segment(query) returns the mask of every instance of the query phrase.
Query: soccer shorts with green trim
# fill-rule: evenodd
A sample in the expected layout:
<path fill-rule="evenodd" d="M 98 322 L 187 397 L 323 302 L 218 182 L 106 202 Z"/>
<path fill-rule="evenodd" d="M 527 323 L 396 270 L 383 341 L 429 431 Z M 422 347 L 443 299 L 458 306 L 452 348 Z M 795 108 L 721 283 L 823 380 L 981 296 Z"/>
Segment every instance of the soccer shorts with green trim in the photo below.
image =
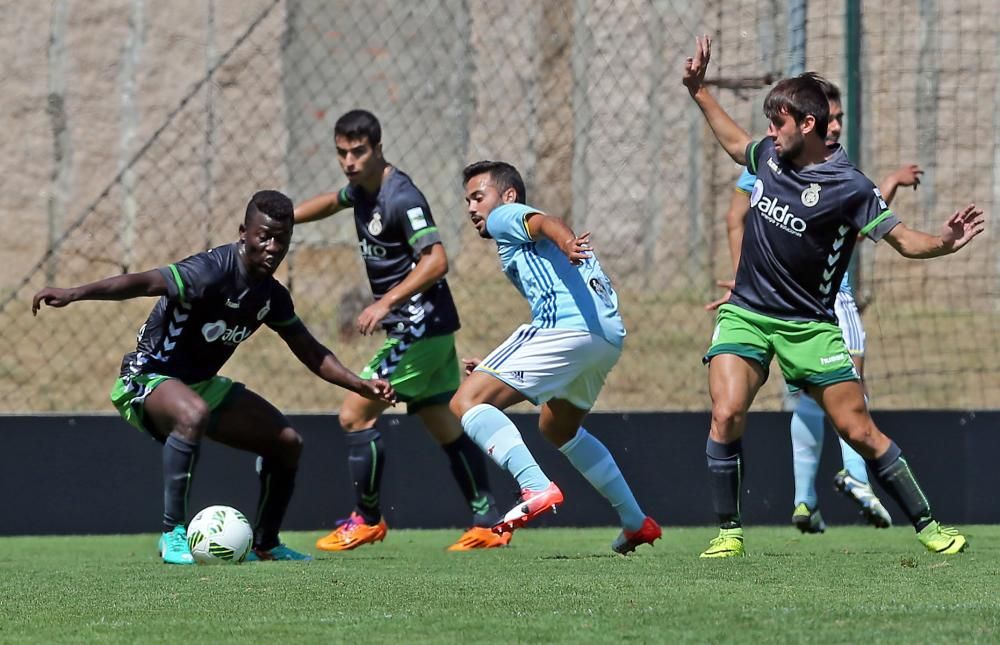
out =
<path fill-rule="evenodd" d="M 412 414 L 427 406 L 448 402 L 460 385 L 461 376 L 453 333 L 409 342 L 398 338 L 389 338 L 359 374 L 363 379 L 380 378 L 388 380 L 396 391 L 399 400 L 407 403 L 407 413 Z"/>
<path fill-rule="evenodd" d="M 135 428 L 156 437 L 156 433 L 150 431 L 146 424 L 144 409 L 145 400 L 154 389 L 164 382 L 175 377 L 156 374 L 138 374 L 117 379 L 110 394 L 110 399 L 122 418 Z M 205 401 L 212 413 L 212 424 L 217 413 L 231 394 L 243 389 L 243 385 L 223 376 L 216 376 L 207 380 L 187 385 Z"/>
<path fill-rule="evenodd" d="M 808 385 L 821 387 L 844 381 L 859 380 L 840 328 L 837 324 L 817 321 L 788 321 L 763 315 L 732 305 L 727 304 L 720 307 L 710 347 L 704 358 L 705 364 L 719 354 L 734 354 L 759 363 L 767 374 L 772 357 L 776 358 L 790 392 L 797 392 Z"/>

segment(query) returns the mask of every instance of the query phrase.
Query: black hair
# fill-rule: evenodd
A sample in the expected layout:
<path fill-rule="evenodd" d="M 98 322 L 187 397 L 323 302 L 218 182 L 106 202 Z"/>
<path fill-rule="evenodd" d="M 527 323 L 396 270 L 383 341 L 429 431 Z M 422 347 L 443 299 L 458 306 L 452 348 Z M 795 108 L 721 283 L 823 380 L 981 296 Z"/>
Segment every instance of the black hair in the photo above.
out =
<path fill-rule="evenodd" d="M 770 120 L 779 114 L 788 113 L 798 125 L 808 114 L 815 118 L 815 131 L 821 139 L 826 137 L 829 120 L 829 99 L 822 86 L 831 84 L 811 71 L 797 76 L 781 80 L 772 88 L 765 99 L 763 108 L 764 114 Z"/>
<path fill-rule="evenodd" d="M 515 201 L 522 204 L 526 203 L 526 191 L 524 182 L 518 170 L 512 165 L 506 162 L 484 160 L 470 164 L 463 169 L 463 186 L 472 178 L 481 174 L 488 173 L 501 194 L 510 188 L 514 188 L 516 193 Z"/>
<path fill-rule="evenodd" d="M 842 98 L 841 91 L 837 85 L 825 78 L 813 72 L 806 73 L 812 76 L 819 84 L 824 94 L 829 102 L 842 103 Z"/>
<path fill-rule="evenodd" d="M 255 193 L 250 200 L 246 209 L 244 225 L 249 225 L 252 217 L 257 213 L 262 213 L 274 220 L 284 221 L 294 221 L 294 209 L 291 199 L 279 191 L 273 190 L 263 190 Z"/>
<path fill-rule="evenodd" d="M 365 110 L 356 109 L 343 114 L 336 122 L 334 128 L 334 135 L 344 137 L 351 140 L 367 139 L 372 148 L 380 143 L 382 134 L 380 122 L 372 113 Z"/>

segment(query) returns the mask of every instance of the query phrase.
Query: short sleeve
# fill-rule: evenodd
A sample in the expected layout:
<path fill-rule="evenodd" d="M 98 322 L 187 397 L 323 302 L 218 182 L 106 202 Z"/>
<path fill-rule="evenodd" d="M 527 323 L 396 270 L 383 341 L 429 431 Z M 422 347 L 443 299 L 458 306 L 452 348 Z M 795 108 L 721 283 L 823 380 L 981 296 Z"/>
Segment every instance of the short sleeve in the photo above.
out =
<path fill-rule="evenodd" d="M 263 321 L 269 327 L 274 330 L 286 328 L 301 322 L 299 318 L 295 312 L 293 302 L 289 292 L 281 283 L 274 280 L 269 310 Z"/>
<path fill-rule="evenodd" d="M 203 252 L 158 269 L 167 280 L 167 296 L 169 300 L 186 304 L 190 304 L 211 296 L 218 288 L 225 278 L 225 274 L 219 262 L 208 252 Z"/>
<path fill-rule="evenodd" d="M 746 168 L 750 174 L 755 175 L 759 174 L 759 160 L 767 147 L 767 143 L 771 139 L 763 139 L 765 140 L 752 141 L 748 144 L 745 152 L 746 162 Z"/>
<path fill-rule="evenodd" d="M 877 187 L 865 178 L 864 185 L 860 187 L 862 202 L 856 210 L 858 220 L 855 222 L 859 229 L 859 234 L 867 237 L 873 241 L 878 241 L 894 227 L 899 223 L 898 218 L 892 213 Z"/>
<path fill-rule="evenodd" d="M 748 168 L 744 168 L 736 183 L 735 189 L 745 194 L 752 194 L 753 188 L 756 178 L 756 176 L 750 172 Z"/>
<path fill-rule="evenodd" d="M 394 200 L 393 207 L 393 217 L 410 247 L 418 254 L 428 247 L 441 242 L 440 233 L 435 223 L 429 206 L 425 198 L 418 190 L 408 190 Z"/>
<path fill-rule="evenodd" d="M 353 207 L 355 203 L 355 199 L 352 186 L 349 185 L 342 188 L 338 193 L 338 197 L 337 202 L 339 206 L 347 208 L 349 207 Z"/>
<path fill-rule="evenodd" d="M 498 207 L 491 212 L 487 219 L 487 231 L 499 243 L 519 245 L 528 244 L 533 242 L 525 220 L 528 215 L 541 212 L 523 204 L 510 203 Z"/>

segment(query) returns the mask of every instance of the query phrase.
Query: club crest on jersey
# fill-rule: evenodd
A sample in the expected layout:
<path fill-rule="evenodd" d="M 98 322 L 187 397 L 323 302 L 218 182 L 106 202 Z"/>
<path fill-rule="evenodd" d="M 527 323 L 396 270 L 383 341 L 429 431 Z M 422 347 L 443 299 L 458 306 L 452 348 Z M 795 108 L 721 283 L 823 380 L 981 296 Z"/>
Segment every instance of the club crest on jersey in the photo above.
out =
<path fill-rule="evenodd" d="M 368 232 L 373 236 L 379 236 L 383 230 L 383 225 L 380 213 L 376 211 L 373 214 L 372 218 L 367 227 Z"/>
<path fill-rule="evenodd" d="M 270 309 L 270 299 L 268 299 L 262 308 L 258 311 L 257 316 L 257 320 L 260 321 L 269 313 Z"/>
<path fill-rule="evenodd" d="M 813 207 L 819 202 L 821 186 L 815 183 L 811 183 L 808 187 L 801 192 L 801 201 L 804 206 L 809 207 Z"/>

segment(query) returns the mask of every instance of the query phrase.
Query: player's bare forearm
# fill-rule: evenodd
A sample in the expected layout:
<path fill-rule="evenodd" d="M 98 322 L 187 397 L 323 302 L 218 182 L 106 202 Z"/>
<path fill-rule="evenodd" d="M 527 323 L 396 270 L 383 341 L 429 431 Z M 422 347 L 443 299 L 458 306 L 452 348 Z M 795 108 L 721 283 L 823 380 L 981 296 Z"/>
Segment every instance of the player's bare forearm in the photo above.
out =
<path fill-rule="evenodd" d="M 410 299 L 416 294 L 424 292 L 446 276 L 449 269 L 448 259 L 443 244 L 437 243 L 425 249 L 419 260 L 407 276 L 398 284 L 387 292 L 381 299 L 389 309 L 393 309 Z"/>
<path fill-rule="evenodd" d="M 742 242 L 744 234 L 746 216 L 749 208 L 749 195 L 739 190 L 734 190 L 726 216 L 727 234 L 734 276 L 739 265 Z"/>
<path fill-rule="evenodd" d="M 296 224 L 305 223 L 322 219 L 330 216 L 343 209 L 342 205 L 339 198 L 339 193 L 325 193 L 309 199 L 295 207 L 294 214 L 294 219 Z"/>
<path fill-rule="evenodd" d="M 36 293 L 33 299 L 32 310 L 36 315 L 42 303 L 54 307 L 62 307 L 74 302 L 84 300 L 101 300 L 120 301 L 140 297 L 161 296 L 167 294 L 167 282 L 159 270 L 151 270 L 146 272 L 125 274 L 111 277 L 94 282 L 65 289 L 48 287 Z"/>
<path fill-rule="evenodd" d="M 334 353 L 316 339 L 304 325 L 299 323 L 279 332 L 282 338 L 299 361 L 315 374 L 329 383 L 357 392 L 362 386 L 362 379 L 346 368 L 339 360 Z"/>
<path fill-rule="evenodd" d="M 970 204 L 964 208 L 958 210 L 946 219 L 942 227 L 942 234 L 937 236 L 911 229 L 900 223 L 893 227 L 884 237 L 895 250 L 905 257 L 915 259 L 929 259 L 957 252 L 969 243 L 985 229 L 985 219 L 982 209 Z"/>
<path fill-rule="evenodd" d="M 748 162 L 746 158 L 746 149 L 751 141 L 750 135 L 730 117 L 706 87 L 703 86 L 691 95 L 701 111 L 719 143 L 734 161 L 742 165 L 746 166 Z"/>

